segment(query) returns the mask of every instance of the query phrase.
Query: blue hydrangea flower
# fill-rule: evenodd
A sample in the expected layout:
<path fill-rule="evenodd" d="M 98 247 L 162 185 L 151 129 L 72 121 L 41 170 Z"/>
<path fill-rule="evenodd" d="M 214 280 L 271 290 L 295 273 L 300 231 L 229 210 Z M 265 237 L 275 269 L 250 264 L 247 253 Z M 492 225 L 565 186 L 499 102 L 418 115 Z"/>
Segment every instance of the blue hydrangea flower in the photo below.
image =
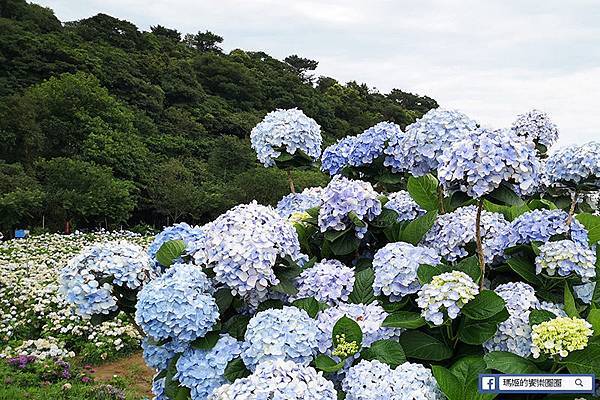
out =
<path fill-rule="evenodd" d="M 474 198 L 479 198 L 498 188 L 503 182 L 512 184 L 518 193 L 525 195 L 534 193 L 541 183 L 540 178 L 541 164 L 537 156 L 534 143 L 510 130 L 493 130 L 480 128 L 461 139 L 449 145 L 439 157 L 438 177 L 442 186 L 448 190 L 457 189 Z"/>
<path fill-rule="evenodd" d="M 513 282 L 500 285 L 494 291 L 505 300 L 507 309 L 509 313 L 509 318 L 499 324 L 496 332 L 494 336 L 483 344 L 485 350 L 489 352 L 494 351 L 506 351 L 524 357 L 528 357 L 531 353 L 532 340 L 531 339 L 531 327 L 529 323 L 529 317 L 531 310 L 536 309 L 549 311 L 553 313 L 557 316 L 562 316 L 566 315 L 560 306 L 553 304 L 539 301 L 535 295 L 535 290 L 529 285 L 522 282 Z"/>
<path fill-rule="evenodd" d="M 378 198 L 378 194 L 369 183 L 358 180 L 352 180 L 339 176 L 335 176 L 323 191 L 322 196 L 323 204 L 320 209 L 318 219 L 318 223 L 322 232 L 329 230 L 345 230 L 351 223 L 349 215 L 353 212 L 362 222 L 366 223 L 372 220 L 381 213 L 382 209 L 381 203 Z M 362 238 L 366 232 L 367 227 L 355 227 L 357 237 Z"/>
<path fill-rule="evenodd" d="M 399 125 L 388 122 L 380 122 L 355 137 L 351 151 L 348 157 L 348 165 L 358 167 L 369 165 L 377 158 L 383 155 L 384 149 L 389 141 L 393 140 L 397 141 L 401 137 L 403 133 Z"/>
<path fill-rule="evenodd" d="M 524 114 L 518 115 L 511 128 L 514 132 L 521 136 L 524 136 L 535 143 L 539 143 L 547 148 L 549 148 L 557 141 L 559 134 L 558 128 L 550 119 L 547 113 L 534 109 Z"/>
<path fill-rule="evenodd" d="M 398 221 L 411 221 L 424 214 L 427 212 L 423 209 L 415 202 L 407 191 L 403 190 L 386 195 L 389 201 L 383 207 L 398 212 Z"/>
<path fill-rule="evenodd" d="M 152 399 L 155 400 L 170 400 L 165 394 L 165 384 L 166 378 L 156 379 L 156 376 L 153 381 L 152 388 L 152 393 L 156 396 Z"/>
<path fill-rule="evenodd" d="M 573 286 L 574 292 L 577 298 L 586 304 L 590 304 L 592 300 L 594 291 L 595 290 L 596 282 L 591 282 L 580 285 Z"/>
<path fill-rule="evenodd" d="M 267 297 L 268 288 L 279 283 L 273 269 L 278 259 L 289 256 L 295 261 L 305 260 L 306 256 L 301 254 L 297 233 L 294 227 L 278 214 L 272 207 L 260 205 L 254 202 L 248 204 L 236 206 L 222 215 L 212 222 L 204 226 L 205 236 L 205 260 L 196 259 L 196 263 L 205 264 L 213 268 L 215 275 L 215 280 L 231 288 L 234 295 L 249 296 L 257 300 Z"/>
<path fill-rule="evenodd" d="M 262 121 L 253 128 L 251 132 L 250 137 L 252 147 L 257 153 L 258 160 L 266 167 L 272 166 L 276 163 L 273 161 L 281 155 L 279 149 L 284 148 L 288 154 L 295 154 L 298 149 L 303 152 L 314 160 L 318 160 L 321 154 L 321 149 L 322 139 L 320 126 L 313 119 L 308 117 L 300 110 L 296 108 L 285 110 L 279 109 L 267 114 Z"/>
<path fill-rule="evenodd" d="M 455 110 L 448 110 L 437 108 L 429 111 L 423 117 L 407 127 L 403 135 L 391 140 L 385 151 L 386 157 L 383 165 L 391 167 L 393 172 L 408 172 L 415 176 L 422 176 L 438 168 L 439 162 L 438 158 L 444 149 L 478 127 L 477 123 L 460 112 Z"/>
<path fill-rule="evenodd" d="M 281 309 L 269 309 L 258 313 L 249 321 L 244 339 L 242 357 L 245 364 L 250 370 L 254 370 L 259 363 L 269 360 L 291 360 L 299 364 L 308 365 L 316 354 L 318 331 L 316 323 L 305 311 L 295 307 L 286 306 Z"/>
<path fill-rule="evenodd" d="M 209 396 L 207 400 L 240 400 L 244 399 L 303 400 L 337 400 L 337 393 L 332 382 L 324 378 L 321 372 L 317 372 L 314 368 L 297 364 L 291 361 L 275 360 L 264 362 L 258 365 L 255 372 L 248 377 L 239 379 L 232 383 L 224 385 L 218 388 Z"/>
<path fill-rule="evenodd" d="M 95 314 L 107 314 L 118 309 L 117 299 L 113 294 L 114 286 L 120 286 L 135 290 L 139 289 L 146 283 L 158 275 L 158 271 L 142 247 L 125 241 L 117 241 L 100 244 L 86 248 L 68 262 L 67 266 L 62 269 L 60 278 L 61 290 L 68 303 L 72 304 L 79 315 L 88 318 Z M 102 282 L 108 278 L 108 282 Z"/>
<path fill-rule="evenodd" d="M 330 174 L 331 176 L 339 174 L 345 166 L 346 167 L 349 163 L 349 158 L 355 144 L 356 136 L 349 136 L 339 140 L 334 144 L 326 148 L 323 152 L 321 160 L 321 170 Z"/>
<path fill-rule="evenodd" d="M 423 245 L 437 250 L 442 257 L 449 261 L 455 261 L 468 255 L 467 249 L 471 243 L 475 242 L 477 206 L 461 207 L 450 213 L 439 215 L 431 228 L 426 234 L 422 242 Z M 506 240 L 510 225 L 501 213 L 483 211 L 481 217 L 481 231 L 484 254 L 486 263 L 491 263 L 502 257 L 507 244 Z"/>
<path fill-rule="evenodd" d="M 512 221 L 508 233 L 503 239 L 506 243 L 507 247 L 519 244 L 529 244 L 535 241 L 546 242 L 556 235 L 563 235 L 569 233 L 569 227 L 567 224 L 568 214 L 564 211 L 557 209 L 553 210 L 541 209 L 536 209 L 523 214 Z M 588 236 L 587 231 L 584 226 L 575 219 L 573 219 L 570 226 L 570 239 L 580 244 L 586 246 L 588 242 Z"/>
<path fill-rule="evenodd" d="M 499 285 L 494 290 L 506 303 L 506 307 L 509 311 L 513 310 L 517 312 L 535 308 L 540 304 L 535 294 L 535 289 L 531 286 L 522 282 L 511 282 Z"/>
<path fill-rule="evenodd" d="M 588 282 L 596 276 L 595 268 L 596 256 L 595 252 L 588 247 L 569 240 L 559 240 L 561 241 L 547 242 L 539 247 L 540 254 L 536 258 L 536 274 L 543 272 L 551 276 L 555 275 L 557 272 L 559 276 L 567 276 L 573 273 L 581 277 L 583 283 Z"/>
<path fill-rule="evenodd" d="M 157 252 L 165 242 L 173 240 L 183 240 L 186 244 L 188 251 L 193 248 L 194 243 L 201 242 L 203 237 L 202 229 L 198 226 L 191 226 L 184 222 L 182 222 L 166 228 L 156 236 L 148 248 L 148 255 L 154 260 Z"/>
<path fill-rule="evenodd" d="M 191 389 L 191 400 L 204 400 L 217 388 L 227 383 L 224 374 L 227 364 L 241 354 L 241 344 L 231 336 L 224 334 L 219 339 L 213 348 L 209 350 L 203 350 L 191 348 L 184 352 L 177 361 L 176 366 L 177 372 L 174 377 L 183 386 Z"/>
<path fill-rule="evenodd" d="M 418 246 L 403 242 L 397 242 L 395 243 L 389 243 L 375 253 L 373 260 L 373 269 L 375 274 L 375 278 L 373 288 L 376 295 L 383 294 L 390 297 L 390 301 L 397 301 L 407 295 L 415 293 L 421 288 L 417 275 L 417 271 L 420 265 L 424 264 L 433 265 L 439 264 L 441 260 L 440 257 L 434 249 Z"/>
<path fill-rule="evenodd" d="M 429 369 L 420 364 L 406 362 L 393 369 L 389 365 L 376 360 L 368 361 L 364 360 L 349 369 L 342 383 L 342 388 L 346 394 L 346 400 L 414 400 L 418 399 L 427 400 L 442 400 L 446 398 L 440 390 L 434 377 Z"/>
<path fill-rule="evenodd" d="M 141 345 L 143 350 L 143 355 L 145 363 L 151 368 L 158 370 L 166 369 L 171 359 L 177 354 L 184 352 L 189 346 L 189 342 L 180 342 L 176 340 L 172 340 L 162 345 L 158 345 L 155 341 L 148 337 L 145 337 L 142 341 Z"/>
<path fill-rule="evenodd" d="M 333 328 L 336 323 L 341 317 L 346 316 L 356 321 L 363 333 L 363 346 L 368 347 L 374 342 L 381 339 L 385 339 L 398 338 L 403 329 L 399 328 L 393 328 L 383 327 L 382 323 L 389 314 L 377 303 L 365 304 L 353 304 L 341 303 L 337 305 L 321 311 L 317 314 L 317 323 L 320 333 L 318 340 L 318 347 L 320 352 L 330 354 L 333 349 L 332 336 Z"/>
<path fill-rule="evenodd" d="M 471 300 L 478 294 L 479 290 L 477 285 L 470 276 L 461 271 L 452 271 L 435 276 L 431 282 L 424 285 L 418 293 L 417 304 L 422 310 L 421 315 L 428 321 L 435 325 L 442 325 L 446 317 L 454 319 L 459 315 L 461 308 Z"/>
<path fill-rule="evenodd" d="M 171 338 L 183 342 L 189 342 L 203 336 L 210 331 L 219 317 L 219 311 L 216 303 L 209 291 L 211 285 L 209 280 L 201 269 L 196 266 L 187 264 L 174 264 L 166 273 L 147 284 L 139 293 L 135 317 L 136 321 L 148 336 L 155 340 L 159 340 Z"/>
<path fill-rule="evenodd" d="M 282 218 L 289 218 L 292 214 L 305 211 L 321 205 L 321 195 L 323 188 L 319 187 L 305 188 L 301 193 L 291 193 L 283 197 L 277 204 L 276 210 Z"/>
<path fill-rule="evenodd" d="M 297 284 L 298 292 L 294 298 L 299 299 L 309 297 L 313 297 L 319 301 L 332 305 L 339 303 L 341 301 L 347 301 L 349 296 L 352 291 L 355 280 L 354 270 L 346 266 L 338 260 L 327 260 L 325 259 L 310 268 L 304 270 L 297 279 Z"/>
<path fill-rule="evenodd" d="M 597 188 L 600 187 L 600 142 L 590 142 L 582 145 L 574 145 L 566 147 L 555 152 L 549 156 L 544 165 L 544 182 L 546 185 L 563 184 L 577 185 L 585 181 L 590 184 L 594 184 Z"/>

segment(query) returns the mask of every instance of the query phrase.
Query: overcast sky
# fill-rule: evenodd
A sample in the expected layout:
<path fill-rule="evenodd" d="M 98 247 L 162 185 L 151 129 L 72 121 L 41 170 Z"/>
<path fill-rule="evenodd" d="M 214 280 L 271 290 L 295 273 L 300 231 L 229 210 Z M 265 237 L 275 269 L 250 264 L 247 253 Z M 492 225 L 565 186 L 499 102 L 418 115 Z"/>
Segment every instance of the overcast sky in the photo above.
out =
<path fill-rule="evenodd" d="M 536 108 L 549 112 L 561 131 L 560 146 L 600 139 L 600 0 L 426 0 L 416 1 L 394 0 L 141 0 L 33 0 L 54 9 L 61 21 L 79 19 L 102 12 L 134 23 L 143 30 L 158 24 L 189 33 L 208 29 L 224 37 L 223 49 L 261 50 L 281 59 L 292 53 L 320 61 L 317 74 L 330 76 L 342 81 L 357 80 L 385 92 L 395 88 L 433 97 L 444 107 L 457 108 L 485 125 L 496 127 L 509 126 L 517 114 Z"/>

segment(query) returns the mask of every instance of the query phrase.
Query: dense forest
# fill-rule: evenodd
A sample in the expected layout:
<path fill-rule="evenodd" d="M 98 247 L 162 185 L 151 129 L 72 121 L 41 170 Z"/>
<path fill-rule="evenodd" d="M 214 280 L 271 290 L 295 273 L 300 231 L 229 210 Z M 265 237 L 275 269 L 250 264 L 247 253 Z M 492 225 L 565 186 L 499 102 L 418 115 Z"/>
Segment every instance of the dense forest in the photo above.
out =
<path fill-rule="evenodd" d="M 158 227 L 181 219 L 201 223 L 236 204 L 254 199 L 272 204 L 289 191 L 284 172 L 257 164 L 248 139 L 251 129 L 272 109 L 298 107 L 321 125 L 326 145 L 347 134 L 356 134 L 381 120 L 393 121 L 404 127 L 438 104 L 431 98 L 418 96 L 395 89 L 385 95 L 356 82 L 340 83 L 329 77 L 315 77 L 316 61 L 292 55 L 280 61 L 264 53 L 236 49 L 227 53 L 220 48 L 223 38 L 209 31 L 185 35 L 173 29 L 157 25 L 147 32 L 126 21 L 102 14 L 78 21 L 60 22 L 52 10 L 20 0 L 0 0 L 0 228 L 5 234 L 18 226 L 62 230 L 66 223 L 78 228 L 146 224 Z M 328 178 L 316 169 L 294 173 L 294 182 L 300 188 L 324 183 Z"/>

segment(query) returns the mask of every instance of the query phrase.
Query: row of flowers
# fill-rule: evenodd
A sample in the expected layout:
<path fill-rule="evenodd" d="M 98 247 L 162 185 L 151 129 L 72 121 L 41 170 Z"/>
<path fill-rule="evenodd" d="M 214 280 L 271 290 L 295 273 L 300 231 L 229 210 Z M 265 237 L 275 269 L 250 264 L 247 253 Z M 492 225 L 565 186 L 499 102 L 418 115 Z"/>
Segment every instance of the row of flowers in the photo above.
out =
<path fill-rule="evenodd" d="M 519 116 L 513 127 L 503 130 L 487 129 L 457 111 L 434 109 L 403 132 L 395 123 L 381 123 L 354 137 L 346 138 L 321 152 L 322 138 L 318 124 L 296 109 L 271 112 L 251 133 L 251 142 L 264 166 L 286 169 L 305 167 L 321 158 L 322 169 L 334 175 L 328 186 L 295 192 L 283 198 L 275 208 L 254 203 L 238 205 L 204 226 L 174 225 L 157 235 L 146 254 L 127 244 L 112 241 L 88 248 L 70 260 L 61 273 L 61 291 L 81 316 L 100 323 L 127 314 L 145 337 L 142 345 L 147 364 L 158 371 L 152 387 L 157 399 L 393 399 L 460 399 L 477 397 L 477 374 L 492 371 L 515 373 L 549 372 L 600 373 L 600 314 L 600 291 L 596 290 L 600 217 L 591 213 L 583 194 L 600 186 L 600 154 L 595 143 L 546 154 L 559 133 L 545 114 L 536 111 Z"/>
<path fill-rule="evenodd" d="M 127 241 L 130 245 L 139 247 L 141 254 L 151 239 L 127 232 L 99 232 L 88 234 L 77 233 L 72 235 L 46 234 L 23 239 L 6 241 L 0 244 L 0 356 L 7 359 L 20 356 L 31 356 L 34 360 L 66 359 L 78 356 L 91 362 L 97 362 L 126 354 L 139 348 L 140 335 L 123 314 L 114 319 L 95 326 L 89 319 L 83 318 L 73 310 L 64 295 L 60 292 L 59 275 L 61 268 L 75 255 L 88 246 L 107 241 Z"/>

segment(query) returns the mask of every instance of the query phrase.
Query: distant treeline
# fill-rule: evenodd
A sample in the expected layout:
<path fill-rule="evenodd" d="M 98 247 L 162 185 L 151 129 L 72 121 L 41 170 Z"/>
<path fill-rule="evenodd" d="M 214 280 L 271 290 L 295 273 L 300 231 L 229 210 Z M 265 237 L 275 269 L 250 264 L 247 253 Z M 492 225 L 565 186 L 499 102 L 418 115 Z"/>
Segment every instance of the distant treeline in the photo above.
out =
<path fill-rule="evenodd" d="M 382 120 L 394 121 L 404 127 L 438 104 L 432 99 L 418 96 L 395 89 L 388 94 L 382 94 L 356 82 L 342 84 L 331 78 L 313 76 L 318 62 L 294 55 L 280 61 L 264 53 L 236 49 L 226 54 L 221 50 L 222 37 L 208 31 L 184 35 L 175 30 L 158 25 L 144 33 L 131 23 L 102 14 L 78 21 L 61 23 L 50 9 L 20 0 L 0 0 L 0 230 L 9 231 L 16 227 L 40 227 L 43 222 L 48 229 L 61 230 L 67 222 L 78 227 L 146 223 L 157 227 L 181 219 L 202 223 L 234 205 L 254 199 L 272 204 L 289 191 L 284 172 L 258 165 L 248 139 L 251 129 L 268 112 L 277 108 L 298 107 L 321 124 L 326 145 L 345 135 L 356 134 Z M 295 173 L 294 180 L 298 188 L 322 184 L 328 179 L 316 169 Z"/>

